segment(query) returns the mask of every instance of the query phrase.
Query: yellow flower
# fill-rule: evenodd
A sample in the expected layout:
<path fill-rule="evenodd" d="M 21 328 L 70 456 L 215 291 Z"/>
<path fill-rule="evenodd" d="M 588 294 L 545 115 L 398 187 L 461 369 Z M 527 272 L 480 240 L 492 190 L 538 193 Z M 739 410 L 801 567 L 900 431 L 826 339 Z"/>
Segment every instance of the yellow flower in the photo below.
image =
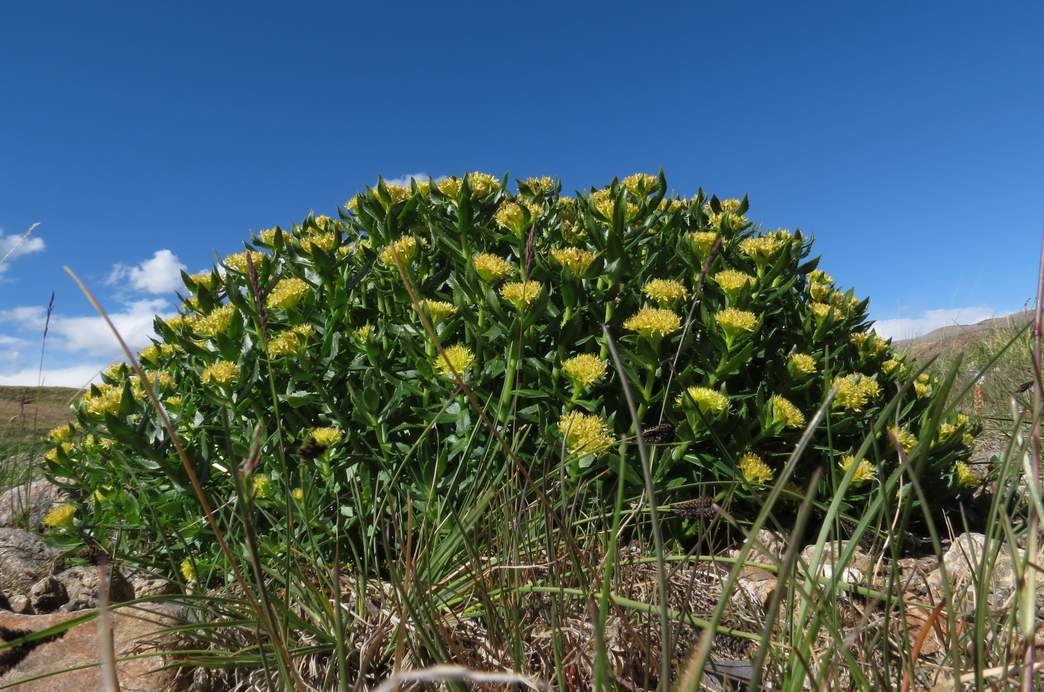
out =
<path fill-rule="evenodd" d="M 612 220 L 615 209 L 615 198 L 611 189 L 605 188 L 591 193 L 590 197 L 590 201 L 595 210 L 607 220 Z M 637 212 L 637 206 L 633 203 L 627 201 L 624 213 L 624 219 L 631 219 Z"/>
<path fill-rule="evenodd" d="M 814 283 L 832 285 L 834 284 L 834 280 L 832 276 L 818 269 L 810 272 L 808 276 L 809 282 Z"/>
<path fill-rule="evenodd" d="M 220 307 L 201 317 L 195 322 L 193 330 L 202 336 L 214 338 L 227 332 L 237 311 L 236 307 L 230 303 Z"/>
<path fill-rule="evenodd" d="M 198 579 L 197 571 L 194 562 L 188 558 L 185 558 L 180 565 L 180 571 L 186 583 L 196 583 Z"/>
<path fill-rule="evenodd" d="M 706 259 L 706 258 L 714 245 L 718 237 L 717 232 L 690 232 L 686 237 L 696 252 L 697 256 L 701 259 Z"/>
<path fill-rule="evenodd" d="M 459 344 L 454 344 L 444 349 L 443 354 L 437 354 L 435 358 L 435 366 L 439 373 L 443 375 L 452 377 L 454 371 L 462 376 L 474 362 L 475 357 L 471 350 L 467 346 Z"/>
<path fill-rule="evenodd" d="M 367 342 L 371 338 L 376 328 L 372 325 L 367 323 L 355 329 L 355 334 L 358 339 L 363 342 Z"/>
<path fill-rule="evenodd" d="M 300 355 L 306 349 L 308 340 L 314 333 L 314 329 L 309 325 L 302 325 L 278 334 L 271 338 L 268 342 L 267 353 L 272 358 L 279 358 Z"/>
<path fill-rule="evenodd" d="M 168 328 L 176 332 L 186 326 L 186 316 L 179 314 L 170 317 L 164 321 Z"/>
<path fill-rule="evenodd" d="M 955 467 L 955 475 L 958 485 L 965 487 L 975 487 L 979 485 L 980 481 L 968 465 L 962 462 L 956 462 Z"/>
<path fill-rule="evenodd" d="M 898 428 L 894 426 L 888 428 L 891 437 L 897 442 L 904 453 L 907 453 L 915 447 L 918 441 L 916 436 L 904 428 Z"/>
<path fill-rule="evenodd" d="M 544 176 L 540 177 L 534 177 L 528 178 L 522 181 L 529 189 L 532 194 L 536 195 L 548 192 L 554 187 L 555 183 L 554 179 L 548 176 Z"/>
<path fill-rule="evenodd" d="M 875 466 L 865 459 L 860 459 L 854 472 L 852 478 L 852 483 L 857 484 L 872 480 L 876 477 L 877 472 Z M 839 461 L 839 465 L 842 471 L 847 473 L 856 460 L 854 455 L 846 455 Z"/>
<path fill-rule="evenodd" d="M 301 503 L 304 499 L 304 492 L 302 488 L 298 487 L 291 490 L 291 497 L 296 501 Z"/>
<path fill-rule="evenodd" d="M 879 384 L 874 378 L 858 373 L 835 377 L 833 383 L 838 389 L 832 407 L 857 412 L 861 412 L 866 405 L 880 394 L 881 389 Z"/>
<path fill-rule="evenodd" d="M 641 337 L 655 340 L 677 331 L 681 328 L 681 319 L 677 314 L 668 309 L 647 307 L 641 309 L 622 324 L 626 330 L 637 332 Z"/>
<path fill-rule="evenodd" d="M 76 506 L 70 503 L 66 503 L 59 506 L 48 513 L 42 520 L 43 525 L 52 528 L 71 528 L 76 512 Z"/>
<path fill-rule="evenodd" d="M 580 388 L 587 388 L 604 377 L 609 366 L 606 361 L 592 354 L 580 354 L 564 361 L 562 367 L 567 376 Z"/>
<path fill-rule="evenodd" d="M 385 188 L 390 198 L 393 205 L 403 201 L 409 198 L 411 194 L 411 189 L 408 185 L 393 184 L 385 183 Z"/>
<path fill-rule="evenodd" d="M 675 280 L 661 279 L 652 279 L 645 284 L 642 290 L 645 295 L 649 298 L 662 306 L 669 305 L 684 299 L 689 295 L 684 285 Z"/>
<path fill-rule="evenodd" d="M 358 213 L 360 201 L 360 195 L 355 195 L 347 201 L 345 205 L 346 209 L 350 211 L 354 214 Z"/>
<path fill-rule="evenodd" d="M 266 306 L 270 309 L 278 309 L 289 311 L 298 305 L 305 295 L 311 291 L 308 283 L 297 277 L 280 279 L 266 299 Z"/>
<path fill-rule="evenodd" d="M 882 363 L 882 371 L 886 374 L 896 374 L 899 378 L 904 377 L 907 370 L 906 364 L 900 357 L 892 357 Z"/>
<path fill-rule="evenodd" d="M 884 353 L 888 348 L 887 342 L 876 334 L 872 332 L 856 332 L 851 335 L 850 340 L 853 345 L 864 355 L 870 357 L 876 357 Z"/>
<path fill-rule="evenodd" d="M 787 368 L 792 377 L 801 378 L 809 376 L 816 373 L 817 369 L 817 365 L 815 359 L 810 355 L 802 353 L 792 353 L 788 358 Z"/>
<path fill-rule="evenodd" d="M 270 479 L 264 475 L 254 475 L 252 479 L 252 495 L 256 498 L 263 498 L 268 495 L 270 488 Z"/>
<path fill-rule="evenodd" d="M 240 273 L 246 273 L 248 269 L 247 260 L 247 254 L 249 253 L 251 262 L 255 268 L 258 268 L 263 258 L 263 253 L 251 250 L 230 255 L 225 258 L 224 263 L 227 267 Z"/>
<path fill-rule="evenodd" d="M 590 266 L 598 256 L 594 253 L 577 247 L 570 246 L 561 248 L 551 248 L 550 253 L 557 263 L 568 270 L 573 275 L 577 277 L 581 277 L 585 276 Z"/>
<path fill-rule="evenodd" d="M 112 494 L 113 490 L 112 486 L 108 485 L 98 487 L 94 490 L 93 495 L 94 500 L 98 503 L 104 502 L 108 500 Z"/>
<path fill-rule="evenodd" d="M 169 357 L 173 355 L 174 349 L 171 344 L 159 344 L 153 343 L 143 349 L 139 354 L 139 360 L 146 361 L 153 364 L 159 364 L 162 357 Z M 118 364 L 114 364 L 111 368 L 121 369 L 122 363 Z M 115 376 L 115 373 L 109 373 L 107 370 L 106 375 Z"/>
<path fill-rule="evenodd" d="M 717 390 L 701 386 L 690 386 L 678 398 L 677 404 L 682 406 L 687 405 L 691 400 L 703 414 L 712 418 L 728 411 L 731 405 L 727 396 Z"/>
<path fill-rule="evenodd" d="M 512 265 L 506 260 L 494 254 L 488 253 L 481 253 L 473 256 L 473 265 L 477 273 L 482 280 L 488 283 L 494 283 L 508 275 L 513 271 Z"/>
<path fill-rule="evenodd" d="M 781 395 L 776 394 L 770 397 L 771 418 L 775 422 L 782 423 L 784 427 L 791 428 L 800 428 L 804 427 L 806 423 L 806 419 L 803 413 L 791 402 Z"/>
<path fill-rule="evenodd" d="M 517 237 L 521 237 L 525 235 L 527 222 L 527 215 L 525 210 L 517 203 L 507 201 L 501 204 L 494 216 L 495 221 L 499 225 L 507 230 Z"/>
<path fill-rule="evenodd" d="M 642 196 L 650 192 L 657 187 L 658 183 L 657 176 L 645 173 L 636 173 L 624 178 L 621 182 L 622 186 L 631 194 L 637 196 Z"/>
<path fill-rule="evenodd" d="M 417 237 L 409 236 L 404 236 L 387 244 L 382 250 L 379 255 L 379 259 L 382 264 L 391 267 L 398 265 L 404 265 L 410 262 L 416 254 L 418 243 Z"/>
<path fill-rule="evenodd" d="M 467 174 L 466 178 L 473 197 L 485 197 L 492 193 L 499 191 L 500 187 L 500 180 L 494 176 L 481 172 L 472 172 Z"/>
<path fill-rule="evenodd" d="M 928 374 L 924 373 L 919 375 L 913 384 L 916 396 L 919 400 L 928 396 L 932 393 L 932 379 Z"/>
<path fill-rule="evenodd" d="M 308 235 L 301 238 L 297 241 L 299 249 L 305 252 L 313 252 L 317 251 L 326 253 L 330 253 L 337 246 L 337 237 L 335 233 L 331 232 Z"/>
<path fill-rule="evenodd" d="M 743 239 L 739 245 L 740 251 L 752 258 L 760 269 L 773 260 L 789 242 L 791 238 L 788 232 L 778 232 L 770 235 Z"/>
<path fill-rule="evenodd" d="M 176 409 L 180 407 L 182 403 L 182 397 L 175 395 L 166 398 L 163 403 L 169 408 Z"/>
<path fill-rule="evenodd" d="M 570 454 L 579 456 L 588 455 L 601 456 L 614 446 L 615 439 L 611 432 L 607 423 L 600 417 L 594 414 L 584 414 L 577 411 L 571 411 L 560 420 L 558 426 L 560 433 L 565 436 L 566 446 Z"/>
<path fill-rule="evenodd" d="M 773 470 L 764 462 L 760 456 L 752 452 L 748 452 L 739 459 L 738 467 L 745 481 L 755 485 L 765 485 L 773 479 L 774 475 Z"/>
<path fill-rule="evenodd" d="M 105 384 L 97 385 L 98 393 L 96 396 L 89 393 L 84 397 L 84 401 L 87 412 L 93 414 L 103 414 L 107 413 L 116 414 L 120 406 L 123 391 L 121 387 L 116 387 Z"/>
<path fill-rule="evenodd" d="M 817 324 L 820 325 L 828 321 L 832 321 L 838 318 L 840 314 L 834 306 L 829 304 L 819 302 L 811 303 L 810 309 L 814 317 Z"/>
<path fill-rule="evenodd" d="M 521 282 L 510 282 L 503 285 L 500 290 L 500 295 L 518 310 L 523 310 L 539 298 L 542 293 L 543 289 L 542 285 L 533 281 L 525 281 Z"/>
<path fill-rule="evenodd" d="M 265 229 L 258 233 L 258 237 L 261 242 L 266 245 L 274 245 L 277 237 L 282 235 L 285 243 L 286 237 L 286 233 L 277 227 Z"/>
<path fill-rule="evenodd" d="M 227 385 L 236 379 L 239 373 L 237 365 L 229 361 L 219 361 L 203 369 L 201 376 L 202 382 L 206 384 L 211 383 L 219 385 Z"/>
<path fill-rule="evenodd" d="M 73 444 L 69 442 L 59 442 L 56 447 L 52 448 L 45 454 L 45 458 L 49 461 L 56 462 L 58 458 L 59 449 L 66 457 L 73 452 L 75 448 Z"/>
<path fill-rule="evenodd" d="M 745 287 L 753 285 L 756 280 L 754 276 L 741 271 L 727 269 L 716 273 L 710 277 L 722 290 L 733 303 Z"/>
<path fill-rule="evenodd" d="M 757 318 L 754 313 L 733 308 L 726 308 L 715 313 L 714 317 L 715 321 L 723 331 L 726 337 L 726 341 L 730 342 L 738 336 L 745 333 L 751 333 L 757 328 Z"/>
<path fill-rule="evenodd" d="M 309 439 L 321 446 L 328 447 L 336 443 L 342 439 L 342 433 L 338 428 L 324 427 L 312 429 L 309 434 Z"/>
<path fill-rule="evenodd" d="M 441 193 L 451 198 L 455 199 L 459 197 L 460 192 L 462 185 L 462 179 L 455 177 L 445 177 L 436 181 L 436 187 Z"/>
<path fill-rule="evenodd" d="M 214 281 L 214 277 L 212 272 L 200 272 L 190 276 L 190 278 L 194 288 L 199 288 L 208 289 L 212 288 Z"/>
<path fill-rule="evenodd" d="M 438 325 L 456 313 L 457 309 L 453 304 L 444 301 L 421 300 L 420 307 L 428 314 L 433 325 Z"/>
<path fill-rule="evenodd" d="M 64 424 L 51 429 L 48 433 L 48 438 L 56 443 L 65 442 L 71 439 L 75 431 L 73 424 Z"/>

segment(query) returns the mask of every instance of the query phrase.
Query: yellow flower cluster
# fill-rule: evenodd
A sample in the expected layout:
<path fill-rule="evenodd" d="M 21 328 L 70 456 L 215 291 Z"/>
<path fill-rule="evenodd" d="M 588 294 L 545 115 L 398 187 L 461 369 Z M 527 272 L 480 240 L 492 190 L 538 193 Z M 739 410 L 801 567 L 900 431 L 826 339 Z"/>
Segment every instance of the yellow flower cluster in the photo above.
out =
<path fill-rule="evenodd" d="M 254 475 L 252 478 L 252 483 L 251 488 L 253 497 L 259 499 L 264 498 L 269 494 L 270 488 L 270 479 L 264 475 Z"/>
<path fill-rule="evenodd" d="M 439 373 L 445 376 L 453 377 L 453 371 L 462 376 L 471 367 L 475 360 L 475 356 L 469 347 L 461 344 L 454 344 L 444 349 L 442 354 L 435 355 L 435 366 Z"/>
<path fill-rule="evenodd" d="M 237 311 L 236 307 L 230 303 L 224 305 L 197 319 L 193 326 L 194 331 L 205 337 L 214 338 L 227 332 Z"/>
<path fill-rule="evenodd" d="M 313 328 L 309 325 L 301 325 L 282 332 L 272 337 L 267 343 L 267 353 L 271 359 L 298 356 L 305 351 L 308 341 L 315 333 Z"/>
<path fill-rule="evenodd" d="M 747 452 L 739 460 L 738 467 L 745 481 L 751 484 L 758 485 L 764 485 L 770 482 L 774 476 L 773 470 L 763 461 L 761 457 L 753 452 Z"/>
<path fill-rule="evenodd" d="M 473 265 L 477 273 L 482 280 L 488 283 L 493 283 L 502 279 L 511 273 L 513 269 L 511 263 L 497 255 L 489 253 L 478 253 L 473 258 Z"/>
<path fill-rule="evenodd" d="M 139 359 L 155 364 L 159 364 L 162 358 L 172 356 L 174 352 L 174 347 L 170 344 L 159 344 L 153 343 L 144 348 L 139 354 Z M 120 363 L 110 367 L 124 364 Z"/>
<path fill-rule="evenodd" d="M 206 384 L 227 385 L 236 379 L 239 373 L 237 365 L 229 361 L 219 361 L 203 369 L 201 376 L 202 382 Z"/>
<path fill-rule="evenodd" d="M 621 182 L 622 186 L 632 195 L 641 196 L 650 192 L 656 188 L 658 183 L 657 176 L 645 173 L 636 173 L 624 178 Z"/>
<path fill-rule="evenodd" d="M 42 523 L 46 526 L 52 528 L 68 528 L 72 526 L 74 518 L 76 514 L 76 506 L 70 503 L 65 503 L 52 510 L 43 518 Z"/>
<path fill-rule="evenodd" d="M 286 233 L 277 227 L 262 230 L 258 235 L 259 240 L 266 245 L 274 245 L 277 237 L 282 235 L 285 243 L 286 238 Z"/>
<path fill-rule="evenodd" d="M 933 388 L 933 379 L 928 373 L 921 373 L 913 383 L 915 394 L 918 399 L 921 399 L 931 395 Z"/>
<path fill-rule="evenodd" d="M 755 314 L 751 312 L 732 308 L 726 308 L 715 313 L 714 317 L 715 321 L 725 334 L 728 341 L 744 333 L 752 333 L 757 326 L 757 318 Z"/>
<path fill-rule="evenodd" d="M 800 428 L 804 427 L 806 423 L 806 419 L 803 413 L 790 401 L 781 395 L 775 394 L 770 397 L 771 419 L 777 423 L 782 423 L 784 427 L 791 428 Z"/>
<path fill-rule="evenodd" d="M 247 257 L 249 253 L 251 263 L 257 270 L 263 258 L 263 253 L 251 250 L 230 255 L 225 258 L 224 263 L 227 267 L 237 272 L 245 274 L 248 270 Z"/>
<path fill-rule="evenodd" d="M 171 389 L 174 385 L 174 379 L 171 373 L 164 371 L 146 371 L 146 376 L 151 387 L 155 390 L 166 390 Z M 144 395 L 144 390 L 139 378 L 132 379 L 132 388 L 134 393 L 139 396 Z"/>
<path fill-rule="evenodd" d="M 391 184 L 385 183 L 385 188 L 390 198 L 393 205 L 403 201 L 409 198 L 412 192 L 410 186 L 397 184 Z"/>
<path fill-rule="evenodd" d="M 877 476 L 876 467 L 866 459 L 860 459 L 854 472 L 852 478 L 852 483 L 857 484 L 872 480 Z M 839 466 L 843 472 L 847 473 L 856 460 L 854 455 L 845 455 L 839 462 Z"/>
<path fill-rule="evenodd" d="M 907 370 L 906 364 L 900 357 L 893 357 L 883 362 L 882 367 L 883 372 L 890 375 L 894 373 L 900 377 L 904 377 Z"/>
<path fill-rule="evenodd" d="M 832 404 L 834 408 L 856 412 L 861 412 L 868 403 L 879 396 L 881 389 L 880 385 L 874 378 L 858 373 L 854 373 L 834 378 L 833 385 L 839 388 Z"/>
<path fill-rule="evenodd" d="M 840 312 L 832 305 L 820 302 L 815 302 L 811 304 L 810 309 L 817 324 L 821 325 L 828 321 L 834 321 L 840 317 Z"/>
<path fill-rule="evenodd" d="M 213 287 L 214 280 L 214 276 L 212 272 L 200 272 L 190 276 L 193 286 L 209 290 Z"/>
<path fill-rule="evenodd" d="M 451 303 L 445 301 L 423 300 L 419 302 L 421 307 L 428 315 L 433 325 L 437 325 L 443 322 L 457 312 L 457 308 Z"/>
<path fill-rule="evenodd" d="M 342 433 L 339 429 L 330 427 L 320 427 L 311 430 L 308 437 L 314 443 L 324 447 L 328 447 L 339 442 L 342 438 Z"/>
<path fill-rule="evenodd" d="M 310 291 L 310 285 L 302 279 L 295 277 L 282 279 L 276 284 L 267 298 L 266 305 L 269 309 L 277 309 L 288 311 L 297 306 L 300 302 Z"/>
<path fill-rule="evenodd" d="M 702 386 L 690 386 L 678 398 L 678 405 L 687 405 L 691 400 L 703 414 L 713 418 L 729 410 L 730 404 L 728 397 L 717 390 Z"/>
<path fill-rule="evenodd" d="M 605 188 L 591 193 L 590 197 L 590 201 L 595 210 L 607 220 L 612 220 L 615 209 L 615 198 L 611 189 Z M 632 219 L 637 212 L 637 206 L 631 202 L 627 202 L 624 211 L 624 219 Z"/>
<path fill-rule="evenodd" d="M 522 206 L 514 202 L 507 201 L 501 204 L 494 216 L 495 221 L 501 226 L 517 237 L 521 237 L 525 235 L 527 222 L 527 215 Z"/>
<path fill-rule="evenodd" d="M 907 453 L 915 447 L 918 441 L 917 436 L 904 428 L 892 426 L 888 430 L 891 438 L 898 443 L 903 452 Z"/>
<path fill-rule="evenodd" d="M 300 238 L 297 242 L 299 249 L 305 252 L 317 252 L 328 253 L 332 252 L 337 245 L 337 237 L 335 233 L 331 232 L 312 234 Z"/>
<path fill-rule="evenodd" d="M 756 280 L 754 276 L 738 270 L 726 269 L 712 275 L 711 278 L 722 290 L 731 301 L 735 301 L 743 289 L 754 284 Z"/>
<path fill-rule="evenodd" d="M 693 247 L 697 255 L 701 259 L 705 259 L 717 240 L 718 236 L 717 232 L 703 231 L 699 232 L 689 232 L 686 237 Z"/>
<path fill-rule="evenodd" d="M 566 446 L 570 454 L 577 455 L 589 455 L 600 456 L 613 447 L 615 440 L 607 424 L 600 416 L 593 414 L 586 414 L 576 411 L 571 411 L 560 420 L 558 426 L 560 432 L 565 436 Z"/>
<path fill-rule="evenodd" d="M 75 448 L 73 444 L 69 442 L 59 442 L 57 446 L 50 449 L 45 455 L 45 459 L 54 462 L 58 460 L 59 452 L 67 456 L 71 454 Z"/>
<path fill-rule="evenodd" d="M 194 563 L 190 558 L 185 558 L 180 565 L 180 571 L 186 583 L 196 583 L 198 580 L 198 574 Z"/>
<path fill-rule="evenodd" d="M 436 183 L 436 188 L 443 194 L 454 199 L 458 198 L 463 182 L 460 178 L 451 176 L 439 179 Z"/>
<path fill-rule="evenodd" d="M 73 424 L 64 424 L 51 429 L 48 433 L 48 438 L 52 441 L 58 443 L 67 441 L 71 439 L 75 431 Z"/>
<path fill-rule="evenodd" d="M 650 339 L 658 339 L 677 331 L 681 328 L 681 319 L 677 314 L 668 309 L 648 307 L 641 309 L 623 323 L 625 329 L 636 332 L 642 337 Z"/>
<path fill-rule="evenodd" d="M 595 253 L 577 247 L 570 246 L 561 248 L 551 248 L 550 253 L 557 263 L 568 270 L 573 276 L 580 277 L 584 277 L 591 265 L 597 257 Z"/>
<path fill-rule="evenodd" d="M 543 194 L 548 192 L 554 187 L 555 183 L 554 179 L 549 176 L 544 176 L 540 177 L 533 177 L 525 179 L 522 181 L 529 189 L 534 194 Z"/>
<path fill-rule="evenodd" d="M 303 502 L 304 498 L 304 492 L 302 488 L 298 487 L 291 490 L 291 496 L 295 501 L 299 502 Z"/>
<path fill-rule="evenodd" d="M 882 355 L 887 351 L 888 345 L 886 341 L 873 332 L 857 332 L 852 334 L 850 338 L 851 342 L 864 356 L 873 358 Z"/>
<path fill-rule="evenodd" d="M 500 180 L 494 176 L 481 172 L 471 172 L 466 176 L 469 187 L 474 197 L 485 197 L 500 190 Z"/>
<path fill-rule="evenodd" d="M 355 334 L 358 339 L 363 342 L 367 342 L 371 337 L 376 328 L 372 324 L 367 323 L 355 329 Z"/>
<path fill-rule="evenodd" d="M 418 238 L 411 236 L 403 236 L 387 244 L 381 251 L 378 257 L 382 264 L 391 267 L 408 264 L 413 259 L 416 254 L 418 245 Z"/>
<path fill-rule="evenodd" d="M 97 385 L 98 394 L 94 395 L 89 393 L 84 396 L 84 401 L 87 412 L 93 414 L 98 415 L 107 413 L 116 414 L 119 409 L 122 396 L 122 388 L 105 384 Z"/>
<path fill-rule="evenodd" d="M 978 486 L 980 482 L 978 478 L 968 465 L 962 462 L 956 462 L 955 467 L 955 478 L 959 486 L 968 487 L 974 487 Z"/>
<path fill-rule="evenodd" d="M 774 260 L 779 253 L 791 240 L 790 234 L 784 231 L 763 236 L 748 238 L 740 241 L 739 247 L 741 251 L 755 261 L 759 268 Z"/>
<path fill-rule="evenodd" d="M 788 358 L 787 368 L 792 377 L 807 377 L 817 372 L 817 365 L 815 359 L 810 355 L 802 353 L 792 353 Z"/>
<path fill-rule="evenodd" d="M 169 318 L 164 321 L 168 328 L 176 332 L 187 326 L 187 321 L 185 315 L 178 314 Z"/>
<path fill-rule="evenodd" d="M 518 282 L 510 282 L 503 285 L 500 290 L 500 295 L 518 310 L 522 310 L 526 308 L 541 296 L 543 289 L 542 285 L 534 281 L 526 281 Z"/>
<path fill-rule="evenodd" d="M 587 388 L 604 377 L 608 368 L 608 362 L 592 354 L 580 354 L 564 361 L 562 367 L 567 376 L 580 388 Z"/>
<path fill-rule="evenodd" d="M 679 281 L 666 279 L 652 279 L 643 286 L 642 290 L 645 295 L 652 300 L 661 305 L 670 305 L 687 298 L 688 292 L 684 285 Z"/>

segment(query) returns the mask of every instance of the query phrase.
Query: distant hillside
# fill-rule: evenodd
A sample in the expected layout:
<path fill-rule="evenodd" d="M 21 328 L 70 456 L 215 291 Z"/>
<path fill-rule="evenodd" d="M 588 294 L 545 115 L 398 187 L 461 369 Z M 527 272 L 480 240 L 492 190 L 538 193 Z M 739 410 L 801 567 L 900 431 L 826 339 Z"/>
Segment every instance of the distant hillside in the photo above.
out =
<path fill-rule="evenodd" d="M 964 349 L 1005 329 L 1026 325 L 1033 320 L 1034 315 L 1032 311 L 1022 311 L 968 325 L 949 325 L 915 338 L 895 341 L 894 345 L 898 351 L 910 353 L 913 357 L 928 357 L 953 353 Z"/>
<path fill-rule="evenodd" d="M 45 435 L 48 430 L 72 418 L 69 406 L 79 395 L 79 391 L 73 388 L 57 387 L 0 386 L 0 443 L 11 443 L 31 441 Z"/>

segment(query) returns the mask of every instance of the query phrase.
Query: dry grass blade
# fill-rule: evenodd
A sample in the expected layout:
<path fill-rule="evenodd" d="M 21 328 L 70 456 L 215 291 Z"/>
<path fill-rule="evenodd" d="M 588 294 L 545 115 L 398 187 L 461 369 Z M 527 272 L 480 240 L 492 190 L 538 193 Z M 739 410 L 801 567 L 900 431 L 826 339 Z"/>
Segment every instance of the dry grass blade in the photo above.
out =
<path fill-rule="evenodd" d="M 1035 383 L 1033 390 L 1033 407 L 1031 435 L 1032 453 L 1030 459 L 1031 476 L 1028 480 L 1035 495 L 1039 495 L 1041 442 L 1041 428 L 1040 423 L 1042 399 L 1042 332 L 1044 328 L 1044 235 L 1042 235 L 1034 324 L 1033 366 Z M 1027 642 L 1024 660 L 1022 688 L 1026 692 L 1033 690 L 1036 669 L 1034 659 L 1035 653 L 1034 638 L 1036 626 L 1036 584 L 1037 578 L 1035 570 L 1028 570 L 1023 594 L 1022 623 L 1022 635 Z M 1027 552 L 1027 556 L 1037 556 L 1039 541 L 1040 517 L 1038 511 L 1030 511 L 1030 520 Z"/>
<path fill-rule="evenodd" d="M 109 600 L 109 572 L 107 561 L 103 561 L 98 566 L 98 624 L 101 668 L 103 685 L 105 692 L 121 692 L 116 671 L 116 658 L 114 641 L 113 622 Z"/>

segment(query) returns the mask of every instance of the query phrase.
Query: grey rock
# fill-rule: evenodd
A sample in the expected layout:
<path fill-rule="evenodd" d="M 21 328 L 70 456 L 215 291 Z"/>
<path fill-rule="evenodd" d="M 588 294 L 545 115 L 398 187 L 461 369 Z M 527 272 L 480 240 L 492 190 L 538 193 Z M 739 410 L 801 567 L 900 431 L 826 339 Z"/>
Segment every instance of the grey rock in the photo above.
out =
<path fill-rule="evenodd" d="M 18 614 L 33 614 L 32 606 L 29 597 L 24 595 L 14 595 L 9 598 L 10 608 L 11 611 Z"/>
<path fill-rule="evenodd" d="M 181 591 L 180 587 L 174 582 L 160 578 L 138 578 L 131 581 L 135 598 L 141 598 L 150 596 L 169 595 L 179 594 Z"/>
<path fill-rule="evenodd" d="M 99 603 L 100 581 L 99 569 L 95 567 L 72 567 L 56 575 L 56 579 L 62 584 L 68 596 L 68 601 L 61 606 L 61 611 L 72 611 L 89 609 L 98 607 Z M 131 600 L 135 597 L 133 588 L 123 575 L 114 569 L 110 571 L 109 582 L 109 602 L 113 604 Z"/>
<path fill-rule="evenodd" d="M 31 530 L 38 531 L 42 528 L 42 521 L 49 511 L 67 499 L 66 493 L 49 481 L 41 478 L 28 483 L 15 486 L 0 493 L 0 526 L 28 526 Z"/>
<path fill-rule="evenodd" d="M 60 569 L 62 562 L 60 553 L 46 544 L 40 537 L 21 529 L 9 528 L 0 528 L 0 589 L 10 594 L 25 594 L 31 586 L 44 577 L 54 573 L 55 569 Z"/>
<path fill-rule="evenodd" d="M 833 576 L 837 568 L 841 567 L 840 581 L 851 585 L 865 582 L 870 573 L 871 567 L 870 559 L 861 548 L 856 547 L 849 561 L 842 566 L 838 564 L 848 545 L 848 540 L 838 542 L 828 542 L 824 545 L 816 575 L 821 578 L 829 579 Z M 802 551 L 800 557 L 801 564 L 810 569 L 815 548 L 814 544 L 805 547 Z"/>
<path fill-rule="evenodd" d="M 30 588 L 28 596 L 34 613 L 49 613 L 57 610 L 68 601 L 68 595 L 62 582 L 53 576 L 46 576 Z"/>
<path fill-rule="evenodd" d="M 945 598 L 945 591 L 943 587 L 944 571 L 954 603 L 968 613 L 975 607 L 975 584 L 977 576 L 985 575 L 988 567 L 987 601 L 990 608 L 999 609 L 1010 606 L 1017 584 L 1015 560 L 1024 560 L 1025 550 L 1012 551 L 1007 544 L 1001 545 L 994 556 L 993 547 L 983 563 L 986 537 L 981 533 L 966 532 L 955 538 L 943 557 L 942 569 L 935 569 L 927 577 L 928 587 L 935 598 Z M 1044 583 L 1038 581 L 1036 598 L 1039 608 L 1044 602 Z"/>

